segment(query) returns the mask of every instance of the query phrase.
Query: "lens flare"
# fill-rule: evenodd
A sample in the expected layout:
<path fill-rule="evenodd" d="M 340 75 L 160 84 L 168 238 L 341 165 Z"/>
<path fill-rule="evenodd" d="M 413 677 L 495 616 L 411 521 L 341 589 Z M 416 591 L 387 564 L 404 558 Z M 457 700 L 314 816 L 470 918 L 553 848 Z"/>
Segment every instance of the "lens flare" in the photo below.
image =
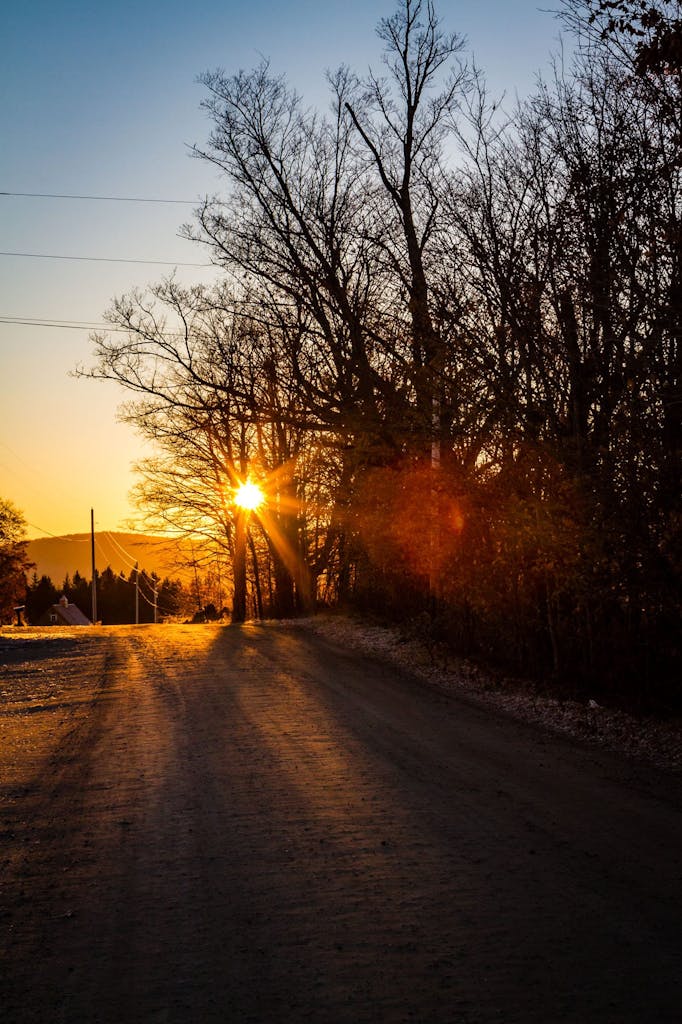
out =
<path fill-rule="evenodd" d="M 265 495 L 259 486 L 247 480 L 236 490 L 234 499 L 236 504 L 241 508 L 248 511 L 252 511 L 258 508 L 265 500 Z"/>

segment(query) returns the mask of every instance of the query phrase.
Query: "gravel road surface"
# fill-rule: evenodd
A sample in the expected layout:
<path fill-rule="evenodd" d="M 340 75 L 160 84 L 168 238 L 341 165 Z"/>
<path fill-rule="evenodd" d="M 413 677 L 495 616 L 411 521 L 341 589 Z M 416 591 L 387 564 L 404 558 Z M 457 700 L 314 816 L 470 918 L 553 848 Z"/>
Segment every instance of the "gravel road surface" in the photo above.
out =
<path fill-rule="evenodd" d="M 0 633 L 0 1021 L 81 1024 L 349 1022 L 645 1024 L 682 1021 L 682 799 L 680 779 L 595 751 L 428 688 L 405 672 L 292 626 L 199 627 L 163 626 Z"/>

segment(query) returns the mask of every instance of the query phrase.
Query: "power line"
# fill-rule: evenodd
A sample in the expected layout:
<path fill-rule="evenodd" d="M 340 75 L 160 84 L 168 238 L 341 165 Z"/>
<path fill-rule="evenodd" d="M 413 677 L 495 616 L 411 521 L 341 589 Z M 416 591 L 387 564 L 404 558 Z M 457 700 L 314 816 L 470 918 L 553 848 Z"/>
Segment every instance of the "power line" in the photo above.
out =
<path fill-rule="evenodd" d="M 139 560 L 135 558 L 118 542 L 110 531 L 105 531 L 106 535 L 116 548 L 118 548 L 120 552 L 128 563 L 130 568 L 135 568 Z"/>
<path fill-rule="evenodd" d="M 125 531 L 126 535 L 132 534 L 144 538 L 154 537 L 154 539 L 161 539 L 170 543 L 184 536 L 184 532 L 180 530 L 175 530 L 174 534 L 170 534 L 166 536 L 157 534 L 149 534 L 144 531 L 137 531 L 129 529 Z M 45 534 L 60 540 L 68 540 L 75 543 L 90 543 L 90 533 L 83 539 L 76 539 L 73 534 L 66 534 L 56 535 L 26 520 L 27 524 Z M 102 533 L 109 534 L 114 539 L 111 531 L 98 531 L 96 536 L 100 536 Z M 9 447 L 4 442 L 0 442 L 5 448 Z M 127 557 L 132 558 L 129 552 Z"/>
<path fill-rule="evenodd" d="M 101 533 L 95 536 L 95 545 L 102 558 L 107 562 L 109 567 L 111 567 L 112 555 L 111 551 L 107 552 L 102 544 L 100 539 L 102 535 Z M 138 561 L 128 566 L 129 570 L 132 572 L 133 570 L 138 571 Z M 114 550 L 113 553 L 114 559 L 122 557 L 115 552 Z M 125 582 L 131 582 L 129 580 Z"/>
<path fill-rule="evenodd" d="M 0 315 L 0 324 L 15 325 L 23 325 L 35 327 L 97 331 L 117 332 L 128 333 L 128 329 L 102 324 L 94 324 L 83 321 L 55 321 L 44 319 L 25 318 L 4 316 Z"/>
<path fill-rule="evenodd" d="M 111 531 L 103 531 L 103 535 L 107 536 L 109 539 L 121 553 L 128 564 L 130 570 L 139 571 L 139 558 L 135 558 L 116 538 Z M 146 583 L 152 583 L 151 575 L 147 574 L 144 570 L 138 575 L 138 586 L 142 587 Z M 151 604 L 151 602 L 146 598 L 145 599 Z M 102 550 L 100 546 L 100 551 Z"/>
<path fill-rule="evenodd" d="M 105 331 L 109 333 L 122 333 L 131 334 L 135 333 L 135 327 L 118 327 L 105 324 L 94 324 L 83 321 L 56 321 L 39 319 L 4 316 L 0 314 L 0 324 L 13 325 L 23 325 L 38 328 L 65 329 L 95 331 Z M 157 337 L 166 339 L 185 338 L 185 332 L 158 332 Z"/>
<path fill-rule="evenodd" d="M 57 254 L 43 254 L 1 251 L 0 256 L 20 258 L 32 258 L 73 261 L 98 262 L 108 262 L 134 264 L 146 264 L 203 268 L 211 268 L 215 264 L 203 264 L 175 261 L 129 258 L 118 258 L 83 256 L 73 256 Z"/>
<path fill-rule="evenodd" d="M 136 327 L 112 326 L 108 324 L 96 324 L 88 321 L 74 320 L 65 320 L 54 318 L 39 318 L 27 316 L 0 314 L 0 324 L 29 326 L 41 328 L 83 330 L 94 331 L 103 331 L 114 333 L 135 333 Z M 235 300 L 235 308 L 226 307 L 223 312 L 233 316 L 237 316 L 255 323 L 269 325 L 270 321 L 245 311 L 245 307 L 250 305 L 258 308 L 258 303 L 253 300 Z M 175 338 L 185 338 L 185 331 L 163 331 L 157 332 L 157 336 L 168 339 Z M 276 305 L 285 309 L 290 307 L 285 303 L 277 303 Z"/>
<path fill-rule="evenodd" d="M 171 199 L 151 197 L 102 196 L 44 193 L 29 193 L 5 191 L 0 191 L 0 196 L 31 198 L 39 198 L 96 201 L 173 204 L 190 205 L 195 205 L 198 200 Z"/>
<path fill-rule="evenodd" d="M 111 560 L 107 554 L 103 549 L 100 544 L 99 540 L 99 536 L 96 534 L 94 538 L 95 547 L 99 553 L 105 560 L 109 562 Z"/>
<path fill-rule="evenodd" d="M 132 570 L 127 580 L 121 572 L 117 577 L 123 582 L 135 586 L 138 597 L 140 597 L 151 607 L 155 607 L 159 610 L 157 602 L 154 600 L 154 596 L 158 597 L 159 588 L 154 586 L 154 581 L 144 570 L 140 572 L 137 561 L 133 567 L 136 577 L 132 579 Z M 95 544 L 100 554 L 108 563 L 108 568 L 111 568 L 111 559 L 109 558 L 96 537 Z M 142 588 L 146 585 L 150 586 L 153 595 L 151 600 L 146 594 Z M 164 614 L 168 614 L 168 610 L 164 610 Z"/>
<path fill-rule="evenodd" d="M 12 321 L 17 320 L 23 322 L 28 322 L 32 324 L 46 324 L 52 326 L 56 324 L 63 325 L 94 326 L 100 326 L 104 328 L 108 325 L 93 325 L 90 321 L 72 320 L 52 318 L 41 318 L 17 315 L 5 314 L 0 314 L 0 319 Z"/>
<path fill-rule="evenodd" d="M 17 325 L 23 325 L 41 328 L 82 330 L 96 331 L 100 330 L 116 333 L 135 333 L 136 327 L 117 327 L 106 324 L 94 324 L 87 321 L 50 319 L 25 316 L 15 316 L 0 314 L 0 324 Z M 271 321 L 245 311 L 243 307 L 250 305 L 258 308 L 258 303 L 253 300 L 235 300 L 235 307 L 239 306 L 243 308 L 225 308 L 224 312 L 258 324 L 271 325 Z M 185 338 L 185 331 L 171 332 L 157 332 L 157 337 L 170 338 Z M 291 308 L 285 303 L 276 303 L 280 307 L 286 309 Z M 214 265 L 195 265 L 208 267 Z M 174 264 L 175 266 L 192 264 Z"/>
<path fill-rule="evenodd" d="M 155 607 L 155 603 L 153 599 L 149 599 L 138 585 L 138 595 L 151 607 Z M 129 579 L 130 580 L 124 581 L 133 584 L 136 582 Z M 158 597 L 158 590 L 157 595 Z M 158 611 L 158 605 L 157 608 Z"/>
<path fill-rule="evenodd" d="M 69 539 L 68 535 L 57 535 L 45 530 L 39 526 L 26 520 L 27 525 L 50 537 L 61 540 L 69 540 Z M 73 538 L 69 541 L 72 543 L 88 543 L 88 538 L 84 539 Z"/>

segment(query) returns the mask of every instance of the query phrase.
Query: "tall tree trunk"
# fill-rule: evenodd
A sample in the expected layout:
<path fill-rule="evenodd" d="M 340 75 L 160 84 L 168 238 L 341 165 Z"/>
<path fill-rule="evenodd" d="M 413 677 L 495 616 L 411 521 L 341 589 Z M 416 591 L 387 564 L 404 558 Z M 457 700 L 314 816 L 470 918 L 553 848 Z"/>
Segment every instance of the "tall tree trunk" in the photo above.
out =
<path fill-rule="evenodd" d="M 248 513 L 244 511 L 239 511 L 236 516 L 235 527 L 234 557 L 233 570 L 234 581 L 233 602 L 231 621 L 236 624 L 245 622 L 246 616 L 246 550 L 248 525 L 247 520 Z"/>
<path fill-rule="evenodd" d="M 248 536 L 249 549 L 251 553 L 254 578 L 254 586 L 256 601 L 256 615 L 259 620 L 264 619 L 262 593 L 260 577 L 260 570 L 257 553 L 252 535 L 249 531 Z"/>

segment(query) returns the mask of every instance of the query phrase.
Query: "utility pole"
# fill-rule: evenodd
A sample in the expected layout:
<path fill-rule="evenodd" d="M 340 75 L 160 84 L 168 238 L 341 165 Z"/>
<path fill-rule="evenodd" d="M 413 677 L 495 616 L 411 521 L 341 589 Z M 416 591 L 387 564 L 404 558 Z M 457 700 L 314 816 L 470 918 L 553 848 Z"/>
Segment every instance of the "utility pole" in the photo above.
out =
<path fill-rule="evenodd" d="M 438 598 L 440 587 L 440 568 L 438 564 L 440 548 L 440 513 L 438 497 L 440 462 L 440 396 L 434 389 L 431 401 L 431 498 L 429 510 L 429 609 L 433 615 L 438 606 Z"/>
<path fill-rule="evenodd" d="M 96 581 L 95 558 L 95 546 L 94 523 L 94 510 L 91 508 L 91 566 L 92 580 L 91 585 L 92 607 L 92 624 L 96 626 L 97 620 L 97 604 Z"/>
<path fill-rule="evenodd" d="M 135 624 L 138 625 L 139 623 L 139 572 L 138 563 L 136 560 L 135 565 Z"/>
<path fill-rule="evenodd" d="M 217 591 L 217 595 L 218 601 L 217 606 L 217 610 L 219 614 L 222 612 L 223 604 L 222 585 L 221 581 L 220 560 L 218 551 L 216 549 L 216 559 Z"/>
<path fill-rule="evenodd" d="M 154 578 L 153 585 L 153 621 L 155 625 L 158 620 L 158 591 L 157 582 Z"/>
<path fill-rule="evenodd" d="M 194 550 L 193 542 L 191 542 L 192 562 L 194 573 L 197 607 L 198 612 L 202 612 L 202 600 L 199 587 L 199 582 L 197 570 L 197 562 Z"/>

